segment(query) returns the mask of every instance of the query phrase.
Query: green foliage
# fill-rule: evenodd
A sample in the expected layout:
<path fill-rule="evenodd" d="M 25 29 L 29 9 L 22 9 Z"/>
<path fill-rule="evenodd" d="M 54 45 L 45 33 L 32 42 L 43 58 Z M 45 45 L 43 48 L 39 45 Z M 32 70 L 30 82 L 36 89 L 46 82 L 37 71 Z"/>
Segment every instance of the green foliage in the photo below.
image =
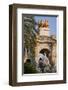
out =
<path fill-rule="evenodd" d="M 25 16 L 24 21 L 24 45 L 27 50 L 28 50 L 28 56 L 29 58 L 34 60 L 35 54 L 35 50 L 36 40 L 36 36 L 34 32 L 35 32 L 34 27 L 34 20 L 33 16 L 28 17 L 30 16 Z"/>
<path fill-rule="evenodd" d="M 36 69 L 33 64 L 29 63 L 25 63 L 24 66 L 24 73 L 26 74 L 28 74 L 31 73 L 29 74 L 33 73 L 37 73 Z"/>

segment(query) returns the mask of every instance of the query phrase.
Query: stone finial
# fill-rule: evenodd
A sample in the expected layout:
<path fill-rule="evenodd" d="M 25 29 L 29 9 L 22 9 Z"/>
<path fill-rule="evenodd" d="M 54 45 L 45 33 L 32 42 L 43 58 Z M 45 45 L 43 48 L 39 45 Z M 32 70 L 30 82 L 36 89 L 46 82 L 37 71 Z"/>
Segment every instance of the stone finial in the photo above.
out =
<path fill-rule="evenodd" d="M 42 21 L 41 19 L 38 23 L 38 26 L 39 28 L 42 27 L 48 28 L 49 24 L 48 26 L 48 20 Z"/>

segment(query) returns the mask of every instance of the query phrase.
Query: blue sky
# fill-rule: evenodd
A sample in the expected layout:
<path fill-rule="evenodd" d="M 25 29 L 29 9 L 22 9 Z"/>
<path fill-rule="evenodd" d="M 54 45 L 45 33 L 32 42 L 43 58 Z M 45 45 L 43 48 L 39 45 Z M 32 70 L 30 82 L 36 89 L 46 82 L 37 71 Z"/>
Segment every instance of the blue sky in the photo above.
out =
<path fill-rule="evenodd" d="M 40 20 L 46 20 L 44 19 L 48 20 L 50 31 L 50 35 L 55 35 L 56 37 L 56 31 L 57 33 L 56 29 L 57 31 L 57 25 L 56 27 L 57 22 L 56 18 L 57 20 L 57 16 L 50 16 L 46 15 L 44 16 L 34 16 L 35 21 L 38 22 Z"/>

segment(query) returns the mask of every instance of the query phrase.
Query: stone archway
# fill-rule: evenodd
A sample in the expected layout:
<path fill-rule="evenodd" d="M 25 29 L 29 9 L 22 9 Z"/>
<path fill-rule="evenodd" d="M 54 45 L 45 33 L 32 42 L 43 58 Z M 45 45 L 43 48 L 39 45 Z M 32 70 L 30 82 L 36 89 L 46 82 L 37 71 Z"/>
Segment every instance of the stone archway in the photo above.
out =
<path fill-rule="evenodd" d="M 35 59 L 36 63 L 38 63 L 39 57 L 38 57 L 40 53 L 43 53 L 41 54 L 46 53 L 46 55 L 49 59 L 49 54 L 51 51 L 49 47 L 48 43 L 39 43 L 35 49 Z"/>
<path fill-rule="evenodd" d="M 46 56 L 49 57 L 50 50 L 46 48 L 42 48 L 44 49 L 41 49 L 39 53 L 43 53 L 42 54 L 46 53 Z"/>
<path fill-rule="evenodd" d="M 44 54 L 45 52 L 47 57 L 48 57 L 50 63 L 51 65 L 52 60 L 52 56 L 51 52 L 52 54 L 51 50 L 47 49 L 48 48 L 45 48 L 41 49 L 39 53 Z"/>

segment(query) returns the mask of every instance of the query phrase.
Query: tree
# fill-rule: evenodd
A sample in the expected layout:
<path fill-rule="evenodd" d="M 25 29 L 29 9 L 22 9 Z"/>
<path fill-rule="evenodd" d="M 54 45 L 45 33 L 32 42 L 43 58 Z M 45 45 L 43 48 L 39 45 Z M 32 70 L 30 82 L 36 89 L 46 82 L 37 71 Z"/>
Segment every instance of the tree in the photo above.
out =
<path fill-rule="evenodd" d="M 24 73 L 26 74 L 33 73 L 37 73 L 37 71 L 34 65 L 32 63 L 31 65 L 31 60 L 29 59 L 28 58 L 25 64 L 24 62 Z"/>
<path fill-rule="evenodd" d="M 28 59 L 29 57 L 32 61 L 33 62 L 34 61 L 35 63 L 35 50 L 36 42 L 36 38 L 35 25 L 34 27 L 35 23 L 33 16 L 24 16 L 24 48 L 26 48 L 28 53 Z"/>

